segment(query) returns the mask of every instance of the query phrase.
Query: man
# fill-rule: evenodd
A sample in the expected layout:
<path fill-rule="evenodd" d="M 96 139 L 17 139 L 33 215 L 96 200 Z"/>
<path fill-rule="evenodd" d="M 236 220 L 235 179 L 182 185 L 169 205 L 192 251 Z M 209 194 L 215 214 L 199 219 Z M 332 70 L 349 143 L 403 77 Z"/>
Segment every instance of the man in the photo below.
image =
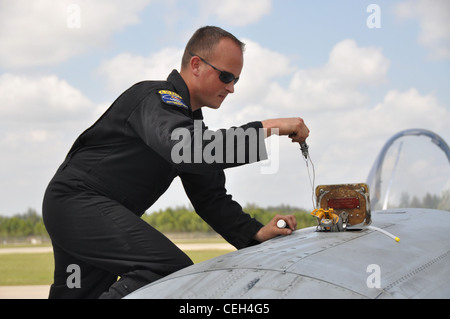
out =
<path fill-rule="evenodd" d="M 243 212 L 241 206 L 226 193 L 223 169 L 264 159 L 266 155 L 263 139 L 277 129 L 280 135 L 288 135 L 295 142 L 303 142 L 310 132 L 301 118 L 277 119 L 249 123 L 240 127 L 243 131 L 253 131 L 255 138 L 230 134 L 234 129 L 214 131 L 214 136 L 226 144 L 223 155 L 217 147 L 215 155 L 224 157 L 212 163 L 195 156 L 196 148 L 205 151 L 212 141 L 197 137 L 210 132 L 202 122 L 201 107 L 219 108 L 227 95 L 233 92 L 242 70 L 244 44 L 229 33 L 217 27 L 205 27 L 198 30 L 189 41 L 184 54 L 180 73 L 174 70 L 165 81 L 146 81 L 138 83 L 123 93 L 91 128 L 87 130 L 76 140 L 67 157 L 48 186 L 43 202 L 43 217 L 54 248 L 55 267 L 54 282 L 50 290 L 50 298 L 119 298 L 147 284 L 192 264 L 191 260 L 162 234 L 140 219 L 141 215 L 165 192 L 174 178 L 178 176 L 197 213 L 229 242 L 238 249 L 259 243 L 279 235 L 288 235 L 296 228 L 294 216 L 276 216 L 266 227 Z M 184 129 L 191 133 L 192 140 L 182 142 L 187 148 L 182 150 L 184 160 L 174 159 L 174 148 L 180 141 L 173 138 L 178 129 Z M 79 285 L 66 285 L 74 265 L 80 270 Z M 283 218 L 290 226 L 286 229 L 276 228 L 276 221 Z M 236 155 L 241 148 L 247 153 L 240 162 Z M 236 153 L 230 158 L 227 153 L 230 145 Z M 257 143 L 257 156 L 252 156 L 255 149 Z M 194 154 L 184 154 L 192 149 Z"/>

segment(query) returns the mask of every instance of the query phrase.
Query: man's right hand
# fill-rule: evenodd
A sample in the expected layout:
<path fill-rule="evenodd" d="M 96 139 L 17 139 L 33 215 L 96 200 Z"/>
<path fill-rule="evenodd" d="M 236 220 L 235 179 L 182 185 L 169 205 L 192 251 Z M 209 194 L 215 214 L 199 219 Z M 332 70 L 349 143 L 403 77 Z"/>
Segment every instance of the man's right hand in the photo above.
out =
<path fill-rule="evenodd" d="M 288 118 L 270 119 L 262 121 L 263 128 L 267 129 L 267 137 L 274 134 L 281 135 L 287 135 L 294 142 L 300 143 L 304 142 L 309 135 L 309 129 L 305 124 L 302 118 L 296 117 L 298 118 Z"/>

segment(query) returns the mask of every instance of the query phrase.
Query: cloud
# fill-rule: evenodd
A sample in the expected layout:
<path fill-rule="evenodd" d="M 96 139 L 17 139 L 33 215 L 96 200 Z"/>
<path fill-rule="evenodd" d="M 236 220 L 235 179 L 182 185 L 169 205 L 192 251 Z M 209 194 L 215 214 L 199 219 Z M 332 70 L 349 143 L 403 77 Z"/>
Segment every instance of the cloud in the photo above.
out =
<path fill-rule="evenodd" d="M 110 59 L 103 61 L 97 70 L 98 74 L 105 77 L 109 89 L 116 92 L 125 90 L 133 84 L 145 80 L 165 80 L 172 69 L 179 69 L 183 52 L 181 49 L 166 48 L 159 51 L 146 57 L 129 53 L 122 53 Z"/>
<path fill-rule="evenodd" d="M 211 119 L 209 124 L 215 127 L 232 126 L 240 123 L 243 124 L 246 120 L 255 116 L 255 114 L 262 118 L 267 118 L 279 115 L 279 110 L 275 108 L 268 108 L 265 102 L 268 92 L 268 88 L 283 79 L 289 79 L 292 75 L 294 69 L 290 60 L 287 56 L 275 51 L 267 49 L 258 43 L 248 39 L 241 39 L 246 45 L 246 49 L 244 55 L 244 67 L 239 81 L 235 88 L 235 93 L 228 96 L 220 111 L 218 112 L 204 108 L 204 113 Z"/>
<path fill-rule="evenodd" d="M 376 155 L 389 137 L 403 129 L 417 127 L 428 128 L 445 137 L 450 135 L 444 119 L 450 118 L 449 112 L 432 93 L 421 92 L 415 88 L 404 90 L 392 88 L 372 102 L 365 92 L 365 88 L 386 83 L 390 62 L 377 47 L 362 47 L 350 39 L 338 42 L 331 50 L 328 58 L 320 67 L 299 69 L 287 55 L 271 50 L 256 42 L 246 39 L 247 48 L 242 79 L 236 86 L 236 93 L 228 97 L 220 110 L 205 110 L 205 123 L 214 129 L 274 117 L 302 116 L 311 130 L 309 141 L 310 150 L 316 169 L 316 184 L 364 182 Z M 39 207 L 46 184 L 78 134 L 95 121 L 105 107 L 94 103 L 79 90 L 55 75 L 41 76 L 23 76 L 7 73 L 0 76 L 0 146 L 2 153 L 0 160 L 0 187 L 5 190 L 4 196 L 21 208 L 22 199 L 17 193 L 27 193 L 27 205 Z M 263 206 L 283 203 L 308 208 L 311 204 L 311 191 L 305 166 L 297 145 L 292 145 L 286 137 L 272 137 L 279 140 L 279 171 L 272 175 L 262 175 L 260 168 L 264 163 L 227 170 L 227 188 L 237 201 L 243 204 L 253 202 Z M 182 51 L 176 48 L 166 48 L 149 55 L 123 53 L 103 62 L 96 72 L 105 77 L 108 87 L 119 94 L 137 81 L 164 79 L 173 68 L 179 67 Z M 173 205 L 175 199 L 180 200 L 182 189 L 178 182 L 159 202 L 160 207 Z"/>
<path fill-rule="evenodd" d="M 430 49 L 433 58 L 440 59 L 450 59 L 450 2 L 447 0 L 436 0 L 431 3 L 425 0 L 413 0 L 415 1 L 402 2 L 396 6 L 396 14 L 401 18 L 407 18 L 418 19 L 420 24 L 419 43 Z"/>
<path fill-rule="evenodd" d="M 139 22 L 138 14 L 151 0 L 138 0 L 130 1 L 123 5 L 123 1 L 115 0 L 100 0 L 96 1 L 82 0 L 75 1 L 69 0 L 18 0 L 12 1 L 0 0 L 0 41 L 2 45 L 0 52 L 0 66 L 6 68 L 20 68 L 47 65 L 54 65 L 93 48 L 98 48 L 104 46 L 115 32 L 129 25 Z"/>
<path fill-rule="evenodd" d="M 3 48 L 0 52 L 0 66 L 9 70 L 33 67 L 54 65 L 66 61 L 72 57 L 107 46 L 113 35 L 124 28 L 140 22 L 139 14 L 153 0 L 135 0 L 124 3 L 120 0 L 98 0 L 94 1 L 86 0 L 18 0 L 12 1 L 0 0 L 0 42 Z M 221 1 L 203 0 L 199 0 L 198 4 L 203 12 L 204 18 L 212 16 L 219 19 L 223 23 L 227 23 L 234 26 L 243 26 L 257 22 L 271 11 L 272 0 L 253 0 L 241 1 L 237 0 Z M 176 0 L 164 3 L 171 9 L 163 13 L 168 27 L 173 24 L 174 16 L 183 15 L 176 5 Z"/>
<path fill-rule="evenodd" d="M 281 53 L 265 48 L 260 44 L 249 39 L 241 39 L 246 45 L 246 50 L 244 54 L 244 68 L 241 75 L 241 79 L 236 89 L 239 90 L 239 94 L 241 98 L 247 101 L 253 101 L 260 96 L 262 92 L 265 92 L 269 83 L 280 79 L 293 73 L 293 67 L 289 58 Z"/>
<path fill-rule="evenodd" d="M 7 73 L 0 76 L 0 144 L 3 160 L 10 158 L 12 166 L 15 158 L 26 162 L 35 156 L 39 156 L 37 162 L 51 162 L 52 153 L 57 152 L 65 154 L 77 135 L 95 120 L 105 109 L 104 105 L 97 105 L 84 95 L 80 91 L 54 75 L 35 77 L 21 76 Z M 0 170 L 0 175 L 10 173 L 10 165 L 1 165 Z M 27 166 L 34 166 L 33 161 L 29 161 Z"/>
<path fill-rule="evenodd" d="M 104 109 L 104 105 L 98 105 L 85 96 L 81 91 L 54 75 L 40 76 L 24 76 L 7 73 L 0 75 L 0 148 L 2 152 L 0 158 L 0 187 L 4 200 L 1 213 L 12 214 L 21 211 L 4 211 L 5 207 L 20 207 L 23 212 L 29 207 L 40 209 L 44 192 L 48 182 L 64 158 L 75 139 L 80 133 L 93 123 Z"/>
<path fill-rule="evenodd" d="M 292 74 L 292 68 L 289 58 L 280 53 L 270 50 L 251 40 L 247 39 L 242 39 L 246 44 L 244 70 L 241 75 L 241 79 L 236 87 L 237 94 L 230 95 L 227 99 L 231 101 L 227 107 L 227 113 L 237 112 L 235 118 L 243 119 L 242 113 L 248 113 L 248 109 L 242 109 L 242 105 L 249 105 L 249 108 L 254 109 L 264 100 L 267 93 L 267 88 L 271 83 L 275 83 L 279 79 L 288 76 Z M 172 69 L 179 69 L 183 52 L 183 49 L 169 48 L 164 48 L 159 51 L 149 55 L 145 56 L 128 53 L 123 53 L 102 62 L 101 65 L 97 68 L 96 73 L 104 78 L 107 84 L 109 90 L 119 93 L 138 81 L 147 80 L 165 80 Z"/>
<path fill-rule="evenodd" d="M 219 128 L 274 117 L 302 116 L 311 131 L 308 141 L 316 170 L 316 184 L 331 184 L 365 182 L 372 164 L 385 142 L 392 136 L 402 130 L 416 127 L 429 129 L 443 136 L 450 136 L 450 130 L 443 119 L 450 118 L 450 111 L 443 106 L 433 94 L 425 94 L 414 88 L 403 90 L 392 88 L 377 98 L 374 104 L 365 92 L 365 88 L 386 85 L 390 62 L 378 47 L 359 47 L 354 40 L 347 39 L 336 44 L 330 52 L 328 60 L 321 67 L 300 69 L 294 67 L 289 57 L 247 40 L 248 45 L 241 82 L 236 86 L 235 93 L 227 98 L 220 110 L 204 110 L 206 124 Z M 265 163 L 257 164 L 227 171 L 228 189 L 240 203 L 256 202 L 260 205 L 274 205 L 279 202 L 308 208 L 311 204 L 311 192 L 306 168 L 298 147 L 294 145 L 285 137 L 271 137 L 279 140 L 279 170 L 274 175 L 262 175 L 260 169 Z M 272 188 L 267 185 L 296 185 L 294 189 L 288 190 L 284 187 Z M 252 188 L 248 188 L 248 180 L 252 180 Z M 282 86 L 282 82 L 288 82 L 287 87 Z M 260 72 L 267 67 L 269 72 Z"/>
<path fill-rule="evenodd" d="M 200 7 L 203 8 L 205 15 L 211 15 L 219 19 L 222 23 L 226 23 L 235 26 L 244 26 L 258 22 L 260 20 L 271 12 L 272 4 L 272 0 L 245 0 L 247 1 L 237 0 L 220 1 L 216 0 L 199 0 Z"/>
<path fill-rule="evenodd" d="M 77 89 L 72 87 L 65 81 L 60 79 L 54 75 L 38 77 L 32 77 L 15 75 L 10 73 L 0 75 L 0 121 L 11 125 L 15 123 L 39 123 L 42 125 L 60 124 L 75 121 L 86 116 L 86 113 L 94 112 L 96 106 Z"/>
<path fill-rule="evenodd" d="M 348 39 L 336 44 L 330 53 L 328 63 L 321 67 L 313 69 L 301 69 L 295 73 L 287 89 L 282 87 L 277 83 L 273 84 L 267 97 L 267 102 L 272 105 L 282 104 L 290 108 L 298 108 L 304 111 L 319 109 L 323 110 L 353 108 L 364 105 L 367 101 L 367 97 L 357 90 L 364 85 L 373 86 L 381 84 L 385 81 L 390 62 L 382 53 L 381 49 L 372 47 L 359 47 L 354 40 Z"/>
<path fill-rule="evenodd" d="M 404 91 L 393 89 L 386 92 L 383 100 L 376 104 L 342 112 L 337 110 L 323 114 L 313 121 L 315 127 L 319 122 L 328 123 L 334 133 L 331 137 L 327 131 L 319 135 L 319 144 L 328 145 L 327 149 L 332 155 L 333 161 L 345 163 L 346 158 L 359 159 L 369 159 L 373 161 L 383 145 L 393 135 L 403 130 L 414 128 L 424 128 L 446 136 L 450 136 L 450 130 L 443 119 L 450 118 L 450 111 L 440 104 L 436 97 L 431 94 L 426 95 L 420 94 L 417 89 L 413 88 Z"/>
<path fill-rule="evenodd" d="M 225 107 L 219 113 L 204 108 L 204 115 L 208 114 L 210 119 L 208 123 L 211 128 L 216 128 L 235 125 L 244 122 L 255 113 L 268 117 L 274 116 L 278 113 L 268 109 L 263 110 L 262 106 L 267 92 L 267 87 L 281 78 L 292 74 L 289 58 L 277 52 L 272 51 L 249 39 L 242 39 L 246 44 L 245 61 L 244 71 L 236 88 L 237 93 L 229 96 Z M 102 62 L 96 71 L 99 76 L 103 77 L 109 90 L 118 94 L 137 82 L 144 80 L 165 80 L 172 69 L 179 69 L 183 50 L 174 48 L 165 48 L 147 56 L 128 53 L 123 53 Z"/>
<path fill-rule="evenodd" d="M 390 90 L 385 96 L 384 101 L 376 105 L 372 112 L 376 122 L 379 124 L 384 123 L 386 127 L 396 127 L 398 130 L 417 127 L 450 133 L 447 123 L 444 119 L 450 118 L 450 111 L 438 102 L 437 98 L 431 94 L 427 95 L 421 95 L 416 88 L 412 88 L 404 92 L 396 90 Z"/>

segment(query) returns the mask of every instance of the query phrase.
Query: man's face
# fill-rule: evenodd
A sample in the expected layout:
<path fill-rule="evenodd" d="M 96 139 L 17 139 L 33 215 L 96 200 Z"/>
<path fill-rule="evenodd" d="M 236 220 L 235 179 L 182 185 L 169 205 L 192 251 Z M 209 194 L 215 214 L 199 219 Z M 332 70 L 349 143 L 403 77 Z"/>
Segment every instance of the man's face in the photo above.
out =
<path fill-rule="evenodd" d="M 198 100 L 201 105 L 216 109 L 220 107 L 227 95 L 234 92 L 234 81 L 227 84 L 223 82 L 219 79 L 220 72 L 215 69 L 206 63 L 201 62 L 200 69 L 201 74 L 200 74 L 198 86 Z M 205 60 L 218 69 L 232 73 L 236 78 L 240 76 L 243 66 L 243 55 L 240 47 L 230 39 L 226 38 L 220 41 L 210 58 Z"/>

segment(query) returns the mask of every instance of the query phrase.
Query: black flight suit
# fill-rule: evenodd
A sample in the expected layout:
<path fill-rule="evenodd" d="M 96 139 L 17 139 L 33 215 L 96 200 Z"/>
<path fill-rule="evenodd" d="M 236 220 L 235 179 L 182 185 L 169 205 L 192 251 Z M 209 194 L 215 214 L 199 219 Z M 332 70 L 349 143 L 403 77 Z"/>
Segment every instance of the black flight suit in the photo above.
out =
<path fill-rule="evenodd" d="M 238 249 L 258 243 L 252 239 L 263 225 L 242 211 L 242 207 L 226 193 L 224 169 L 267 158 L 261 122 L 252 122 L 240 127 L 245 130 L 251 128 L 257 131 L 257 158 L 251 159 L 247 154 L 244 161 L 233 160 L 225 160 L 206 163 L 204 159 L 175 163 L 171 157 L 172 148 L 180 141 L 172 140 L 172 132 L 177 128 L 185 128 L 194 133 L 196 120 L 200 120 L 202 133 L 208 130 L 203 123 L 201 109 L 192 113 L 188 88 L 179 73 L 174 70 L 165 81 L 145 81 L 136 84 L 122 94 L 92 127 L 88 129 L 76 140 L 63 164 L 59 168 L 46 190 L 43 205 L 43 218 L 54 248 L 55 267 L 54 282 L 50 290 L 50 298 L 108 298 L 121 297 L 151 282 L 192 264 L 191 260 L 168 239 L 144 221 L 140 217 L 167 189 L 175 177 L 180 177 L 184 188 L 196 212 L 216 231 Z M 67 282 L 71 273 L 69 265 L 77 265 L 81 269 L 80 287 L 68 286 Z M 242 147 L 248 151 L 256 142 L 248 138 L 233 137 L 233 148 Z M 231 129 L 218 131 L 225 141 Z M 202 140 L 200 146 L 203 150 L 212 141 Z"/>

